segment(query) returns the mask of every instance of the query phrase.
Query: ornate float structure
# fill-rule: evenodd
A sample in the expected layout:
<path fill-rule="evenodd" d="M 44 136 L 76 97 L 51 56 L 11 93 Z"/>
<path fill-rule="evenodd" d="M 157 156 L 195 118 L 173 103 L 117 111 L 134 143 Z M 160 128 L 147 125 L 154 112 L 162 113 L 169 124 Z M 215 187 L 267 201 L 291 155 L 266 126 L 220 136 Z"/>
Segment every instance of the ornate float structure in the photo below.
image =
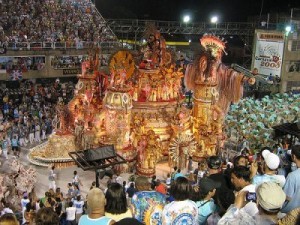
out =
<path fill-rule="evenodd" d="M 139 174 L 150 176 L 154 175 L 157 162 L 168 159 L 170 165 L 185 168 L 189 156 L 198 161 L 207 156 L 217 154 L 217 150 L 224 138 L 223 129 L 223 121 L 230 102 L 236 102 L 241 98 L 243 81 L 252 80 L 222 64 L 221 59 L 225 46 L 222 40 L 214 36 L 206 35 L 200 41 L 205 50 L 196 61 L 188 67 L 185 78 L 187 87 L 194 92 L 194 106 L 192 110 L 183 106 L 184 96 L 182 92 L 181 82 L 184 75 L 181 68 L 175 65 L 171 52 L 166 49 L 165 40 L 156 29 L 148 29 L 147 38 L 147 43 L 142 50 L 141 60 L 137 60 L 129 51 L 119 51 L 112 55 L 109 66 L 110 70 L 110 76 L 98 72 L 98 51 L 90 52 L 89 61 L 82 63 L 82 73 L 77 84 L 74 97 L 67 106 L 58 105 L 58 118 L 54 125 L 57 126 L 56 132 L 50 136 L 48 142 L 33 149 L 29 154 L 29 158 L 32 163 L 40 165 L 48 165 L 54 163 L 61 167 L 68 166 L 73 163 L 67 153 L 76 150 L 92 149 L 102 145 L 113 144 L 117 152 L 125 158 L 128 163 L 118 168 L 123 171 L 135 171 Z"/>

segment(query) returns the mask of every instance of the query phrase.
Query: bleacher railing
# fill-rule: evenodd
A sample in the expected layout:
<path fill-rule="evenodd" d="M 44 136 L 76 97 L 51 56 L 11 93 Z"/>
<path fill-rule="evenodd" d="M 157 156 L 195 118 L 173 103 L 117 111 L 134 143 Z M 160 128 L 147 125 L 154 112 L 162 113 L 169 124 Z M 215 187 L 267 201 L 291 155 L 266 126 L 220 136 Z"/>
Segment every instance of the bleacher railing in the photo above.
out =
<path fill-rule="evenodd" d="M 28 51 L 49 50 L 55 50 L 82 49 L 89 49 L 92 47 L 97 46 L 101 48 L 99 49 L 113 49 L 119 47 L 123 46 L 122 45 L 121 43 L 116 41 L 102 42 L 97 43 L 93 42 L 87 42 L 83 41 L 78 43 L 60 42 L 8 42 L 7 49 L 7 50 L 18 51 L 22 50 L 23 51 Z"/>

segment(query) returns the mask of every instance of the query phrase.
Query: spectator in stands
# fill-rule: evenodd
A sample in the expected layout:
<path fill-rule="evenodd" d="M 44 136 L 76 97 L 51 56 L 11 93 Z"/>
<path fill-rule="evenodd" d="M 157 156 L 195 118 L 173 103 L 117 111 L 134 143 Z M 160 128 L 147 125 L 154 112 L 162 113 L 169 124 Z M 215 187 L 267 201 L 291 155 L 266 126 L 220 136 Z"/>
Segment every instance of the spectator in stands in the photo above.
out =
<path fill-rule="evenodd" d="M 155 191 L 151 190 L 150 182 L 149 182 L 147 177 L 146 177 L 141 176 L 136 178 L 135 183 L 136 187 L 138 191 L 133 195 L 131 205 L 133 214 L 136 219 L 146 224 L 150 224 L 150 221 L 159 221 L 161 220 L 161 216 L 162 210 L 166 202 L 165 196 L 162 194 Z M 151 216 L 145 217 L 146 214 Z"/>
<path fill-rule="evenodd" d="M 283 189 L 287 196 L 287 201 L 282 210 L 282 212 L 286 213 L 289 212 L 294 209 L 300 207 L 300 145 L 293 145 L 291 153 L 292 159 L 296 165 L 298 169 L 290 173 L 287 177 L 286 182 Z"/>
<path fill-rule="evenodd" d="M 189 224 L 194 225 L 198 224 L 198 211 L 196 203 L 190 200 L 189 201 L 190 192 L 192 191 L 191 186 L 188 179 L 184 177 L 178 177 L 171 185 L 170 194 L 174 197 L 174 201 L 166 205 L 165 206 L 162 213 L 162 224 L 168 225 L 175 224 Z"/>
<path fill-rule="evenodd" d="M 131 210 L 128 208 L 126 196 L 124 189 L 122 185 L 118 183 L 111 183 L 108 187 L 108 188 L 105 195 L 106 200 L 105 211 L 105 216 L 114 220 L 114 221 L 118 221 L 125 218 L 132 218 L 133 216 Z"/>

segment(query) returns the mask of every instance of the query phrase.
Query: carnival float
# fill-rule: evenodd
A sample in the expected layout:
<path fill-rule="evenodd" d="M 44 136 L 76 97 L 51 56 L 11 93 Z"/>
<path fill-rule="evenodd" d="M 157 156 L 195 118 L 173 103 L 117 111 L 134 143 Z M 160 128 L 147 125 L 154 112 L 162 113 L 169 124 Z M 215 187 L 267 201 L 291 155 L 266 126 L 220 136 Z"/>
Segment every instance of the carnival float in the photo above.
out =
<path fill-rule="evenodd" d="M 57 119 L 53 123 L 56 128 L 54 133 L 49 137 L 47 142 L 32 149 L 28 156 L 30 161 L 34 164 L 44 166 L 55 164 L 59 167 L 65 167 L 74 164 L 68 153 L 72 151 L 91 149 L 104 145 L 114 145 L 116 151 L 126 159 L 128 163 L 118 168 L 124 171 L 135 171 L 139 174 L 149 176 L 155 175 L 155 168 L 157 163 L 164 160 L 169 162 L 170 166 L 185 168 L 190 156 L 196 161 L 217 153 L 226 139 L 223 129 L 224 118 L 228 111 L 230 103 L 235 103 L 239 101 L 242 95 L 243 82 L 254 83 L 254 79 L 250 78 L 227 67 L 220 61 L 225 50 L 225 42 L 219 38 L 211 35 L 204 35 L 200 41 L 203 51 L 193 64 L 189 64 L 185 76 L 181 67 L 176 66 L 172 52 L 166 48 L 165 40 L 155 28 L 149 28 L 146 33 L 147 43 L 140 51 L 141 58 L 126 50 L 119 51 L 112 55 L 109 65 L 110 74 L 107 75 L 98 71 L 99 49 L 90 52 L 88 61 L 82 63 L 82 72 L 78 77 L 74 98 L 66 105 L 59 103 L 57 107 Z M 186 87 L 194 92 L 192 111 L 183 105 L 185 97 L 182 92 L 181 80 L 185 79 Z"/>

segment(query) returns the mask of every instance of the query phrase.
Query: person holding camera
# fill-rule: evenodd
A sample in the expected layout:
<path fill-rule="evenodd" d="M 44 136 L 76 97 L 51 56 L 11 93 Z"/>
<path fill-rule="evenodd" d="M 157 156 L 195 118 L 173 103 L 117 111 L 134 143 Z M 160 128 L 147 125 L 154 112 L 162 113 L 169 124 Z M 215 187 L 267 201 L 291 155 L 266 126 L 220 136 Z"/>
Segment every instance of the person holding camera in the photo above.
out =
<path fill-rule="evenodd" d="M 235 193 L 236 197 L 242 192 L 246 192 L 247 194 L 245 197 L 245 201 L 250 202 L 256 202 L 256 186 L 251 183 L 250 172 L 249 168 L 244 166 L 237 166 L 232 169 L 231 174 L 231 181 L 234 187 L 236 192 Z M 256 204 L 249 204 L 246 208 L 246 212 L 250 214 L 251 215 L 255 215 L 258 211 Z"/>
<path fill-rule="evenodd" d="M 242 191 L 236 196 L 234 204 L 230 206 L 224 216 L 219 220 L 218 225 L 228 225 L 226 224 L 235 225 L 246 225 L 250 224 L 255 225 L 271 225 L 278 224 L 279 217 L 279 213 L 286 199 L 286 195 L 280 186 L 274 182 L 265 182 L 258 186 L 256 192 L 256 201 L 249 203 L 246 199 L 248 191 Z M 254 204 L 257 205 L 258 213 L 254 214 L 249 214 L 249 208 L 253 206 Z"/>

